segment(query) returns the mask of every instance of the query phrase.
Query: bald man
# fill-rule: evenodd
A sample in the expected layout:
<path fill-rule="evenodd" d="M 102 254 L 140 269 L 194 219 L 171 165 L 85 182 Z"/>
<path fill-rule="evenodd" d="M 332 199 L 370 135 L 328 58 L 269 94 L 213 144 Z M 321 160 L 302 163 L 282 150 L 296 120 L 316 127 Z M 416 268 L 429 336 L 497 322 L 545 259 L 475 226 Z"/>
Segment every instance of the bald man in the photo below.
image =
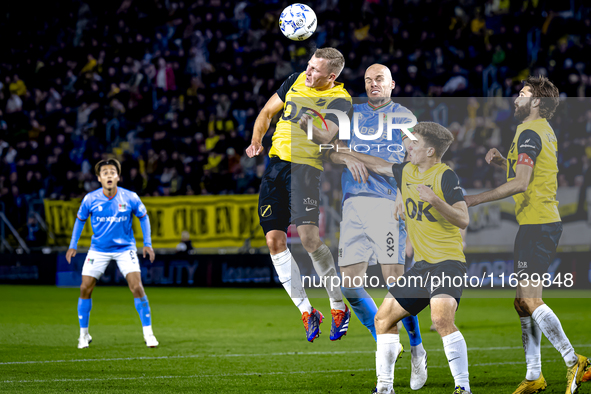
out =
<path fill-rule="evenodd" d="M 343 188 L 342 215 L 338 261 L 343 280 L 342 293 L 348 299 L 355 314 L 377 340 L 374 318 L 378 307 L 365 289 L 364 278 L 369 265 L 379 263 L 388 286 L 392 285 L 404 272 L 406 240 L 407 236 L 404 221 L 394 215 L 395 203 L 402 204 L 402 200 L 397 198 L 397 186 L 394 178 L 380 176 L 374 173 L 369 173 L 363 164 L 350 155 L 335 150 L 329 150 L 329 160 L 337 164 L 345 164 L 341 183 Z M 358 129 L 365 139 L 352 132 L 350 141 L 338 141 L 342 146 L 347 143 L 348 148 L 383 159 L 394 164 L 403 162 L 409 140 L 402 131 L 394 132 L 390 141 L 383 131 L 388 129 L 383 123 L 388 113 L 396 113 L 396 123 L 400 124 L 415 118 L 408 109 L 392 101 L 391 94 L 395 86 L 390 70 L 381 64 L 373 64 L 365 71 L 365 87 L 369 102 L 353 105 L 355 115 L 359 114 Z M 427 381 L 427 356 L 421 340 L 417 316 L 409 316 L 402 320 L 410 339 L 412 368 L 410 385 L 413 390 L 419 390 Z M 382 135 L 372 141 L 366 138 L 381 132 Z"/>

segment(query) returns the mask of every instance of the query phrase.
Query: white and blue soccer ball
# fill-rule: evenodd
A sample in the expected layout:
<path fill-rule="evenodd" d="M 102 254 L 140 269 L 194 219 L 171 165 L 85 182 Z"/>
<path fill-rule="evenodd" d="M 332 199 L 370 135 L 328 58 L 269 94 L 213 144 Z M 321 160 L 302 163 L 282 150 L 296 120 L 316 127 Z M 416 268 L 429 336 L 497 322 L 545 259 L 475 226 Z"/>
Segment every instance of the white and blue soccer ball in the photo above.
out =
<path fill-rule="evenodd" d="M 317 20 L 315 12 L 307 5 L 299 3 L 294 3 L 283 10 L 279 19 L 279 25 L 282 33 L 291 40 L 300 41 L 307 39 L 313 34 L 317 26 Z"/>

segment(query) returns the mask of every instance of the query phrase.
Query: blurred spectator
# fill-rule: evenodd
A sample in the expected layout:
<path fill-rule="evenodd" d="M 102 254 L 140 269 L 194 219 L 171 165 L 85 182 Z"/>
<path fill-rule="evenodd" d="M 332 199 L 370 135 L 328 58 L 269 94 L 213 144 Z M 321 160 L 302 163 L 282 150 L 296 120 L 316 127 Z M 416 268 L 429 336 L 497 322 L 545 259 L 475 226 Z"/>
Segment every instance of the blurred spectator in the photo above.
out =
<path fill-rule="evenodd" d="M 177 254 L 190 254 L 190 253 L 193 249 L 192 243 L 190 239 L 190 235 L 188 231 L 182 231 L 181 236 L 181 241 L 176 247 Z"/>
<path fill-rule="evenodd" d="M 511 99 L 485 102 L 477 97 L 514 96 L 527 73 L 545 74 L 558 85 L 563 95 L 582 100 L 575 105 L 561 105 L 551 122 L 557 134 L 561 186 L 584 184 L 591 160 L 591 113 L 586 95 L 591 95 L 591 70 L 584 55 L 591 50 L 591 7 L 584 2 L 576 2 L 576 12 L 555 14 L 556 2 L 528 2 L 526 6 L 507 1 L 440 3 L 425 0 L 407 1 L 402 9 L 396 2 L 360 2 L 316 1 L 310 4 L 324 20 L 313 38 L 296 45 L 283 38 L 275 22 L 283 6 L 280 2 L 259 3 L 247 0 L 235 4 L 197 0 L 148 3 L 128 1 L 98 5 L 57 0 L 47 12 L 36 13 L 31 23 L 24 23 L 30 15 L 27 4 L 17 2 L 0 25 L 14 34 L 4 44 L 0 70 L 0 199 L 21 229 L 28 222 L 28 201 L 32 198 L 79 198 L 100 186 L 91 168 L 107 154 L 119 156 L 123 164 L 122 185 L 142 195 L 157 195 L 257 193 L 267 157 L 248 158 L 245 154 L 258 113 L 290 73 L 303 71 L 314 47 L 335 46 L 344 53 L 348 62 L 340 78 L 354 96 L 364 95 L 363 71 L 370 64 L 381 61 L 391 69 L 396 82 L 395 99 L 411 98 L 418 120 L 434 120 L 449 126 L 457 140 L 445 155 L 467 187 L 488 187 L 504 182 L 505 174 L 481 161 L 485 152 L 493 146 L 507 152 L 514 128 Z M 467 102 L 450 100 L 435 109 L 424 97 L 476 97 Z M 436 19 L 425 19 L 425 7 L 435 8 Z M 332 188 L 339 189 L 333 180 L 327 180 Z M 272 127 L 264 141 L 272 139 Z"/>

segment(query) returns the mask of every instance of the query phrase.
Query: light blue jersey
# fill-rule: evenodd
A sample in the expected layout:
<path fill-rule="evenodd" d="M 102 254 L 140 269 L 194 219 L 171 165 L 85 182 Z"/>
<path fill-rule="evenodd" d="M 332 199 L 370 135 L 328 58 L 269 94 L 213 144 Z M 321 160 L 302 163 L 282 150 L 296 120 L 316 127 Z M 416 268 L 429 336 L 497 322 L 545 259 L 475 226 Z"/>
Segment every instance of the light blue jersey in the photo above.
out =
<path fill-rule="evenodd" d="M 362 183 L 355 181 L 349 169 L 345 167 L 342 176 L 341 183 L 343 191 L 343 205 L 347 198 L 354 196 L 363 196 L 396 199 L 396 182 L 393 177 L 383 177 L 370 172 L 367 183 Z M 369 141 L 360 139 L 355 133 L 351 132 L 351 138 L 348 142 L 348 146 L 352 148 L 359 144 L 357 152 L 366 153 L 372 156 L 379 157 L 391 163 L 402 163 L 406 152 L 402 143 L 402 130 L 392 132 L 392 140 L 387 139 L 386 127 L 384 124 L 382 136 L 378 139 Z M 404 113 L 412 114 L 409 110 L 399 104 L 391 102 L 387 104 L 376 108 L 369 103 L 353 105 L 354 113 L 360 113 L 358 128 L 361 134 L 368 135 L 376 134 L 378 129 L 378 122 L 381 118 L 382 122 L 387 113 L 397 112 L 396 123 L 405 123 Z M 368 145 L 371 149 L 366 152 Z"/>
<path fill-rule="evenodd" d="M 85 195 L 77 214 L 77 218 L 83 222 L 90 218 L 93 233 L 90 250 L 105 253 L 119 252 L 129 250 L 137 251 L 136 243 L 132 227 L 132 214 L 141 219 L 147 216 L 147 210 L 137 194 L 121 187 L 117 187 L 117 193 L 111 199 L 105 195 L 102 188 Z M 144 234 L 144 246 L 151 246 L 149 229 L 148 234 Z M 75 243 L 78 240 L 76 236 Z"/>

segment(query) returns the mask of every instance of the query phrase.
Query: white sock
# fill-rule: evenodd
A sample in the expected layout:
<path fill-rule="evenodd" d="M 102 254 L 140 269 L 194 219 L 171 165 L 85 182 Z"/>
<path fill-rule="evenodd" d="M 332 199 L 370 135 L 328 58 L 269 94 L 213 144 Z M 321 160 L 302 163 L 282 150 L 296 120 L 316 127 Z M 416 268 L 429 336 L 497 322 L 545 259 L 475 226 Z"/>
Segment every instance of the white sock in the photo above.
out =
<path fill-rule="evenodd" d="M 465 391 L 470 391 L 467 348 L 464 338 L 460 331 L 457 331 L 442 338 L 444 346 L 444 350 L 447 357 L 451 372 L 455 382 L 455 385 L 462 387 Z"/>
<path fill-rule="evenodd" d="M 566 336 L 559 320 L 555 313 L 545 304 L 540 306 L 533 312 L 532 317 L 538 325 L 541 330 L 556 349 L 560 352 L 563 357 L 567 367 L 571 367 L 577 363 L 578 359 L 570 342 Z"/>
<path fill-rule="evenodd" d="M 323 243 L 317 250 L 309 254 L 312 260 L 315 269 L 317 273 L 324 282 L 326 290 L 328 294 L 331 306 L 331 309 L 337 309 L 345 312 L 346 307 L 344 303 L 340 286 L 340 279 L 337 275 L 334 260 L 329 248 Z M 333 283 L 332 277 L 336 278 Z"/>
<path fill-rule="evenodd" d="M 153 332 L 151 324 L 150 326 L 143 326 L 143 335 L 145 336 L 154 335 Z"/>
<path fill-rule="evenodd" d="M 376 365 L 376 369 L 378 381 L 377 384 L 378 393 L 389 393 L 393 386 L 394 376 L 394 367 L 399 351 L 400 346 L 399 339 L 399 334 L 378 334 L 377 337 Z"/>
<path fill-rule="evenodd" d="M 421 359 L 425 354 L 426 353 L 422 342 L 419 345 L 415 346 L 411 346 L 411 359 Z"/>
<path fill-rule="evenodd" d="M 271 255 L 272 261 L 281 283 L 294 303 L 301 313 L 307 312 L 312 313 L 312 308 L 302 284 L 300 271 L 298 266 L 291 254 L 289 249 L 286 250 L 275 255 Z"/>
<path fill-rule="evenodd" d="M 84 328 L 80 328 L 80 335 L 81 337 L 87 335 L 88 335 L 89 331 L 88 332 L 88 327 Z"/>
<path fill-rule="evenodd" d="M 542 331 L 534 320 L 530 317 L 521 317 L 522 340 L 526 361 L 527 367 L 526 380 L 535 380 L 539 378 L 542 372 L 541 355 L 541 345 Z"/>

